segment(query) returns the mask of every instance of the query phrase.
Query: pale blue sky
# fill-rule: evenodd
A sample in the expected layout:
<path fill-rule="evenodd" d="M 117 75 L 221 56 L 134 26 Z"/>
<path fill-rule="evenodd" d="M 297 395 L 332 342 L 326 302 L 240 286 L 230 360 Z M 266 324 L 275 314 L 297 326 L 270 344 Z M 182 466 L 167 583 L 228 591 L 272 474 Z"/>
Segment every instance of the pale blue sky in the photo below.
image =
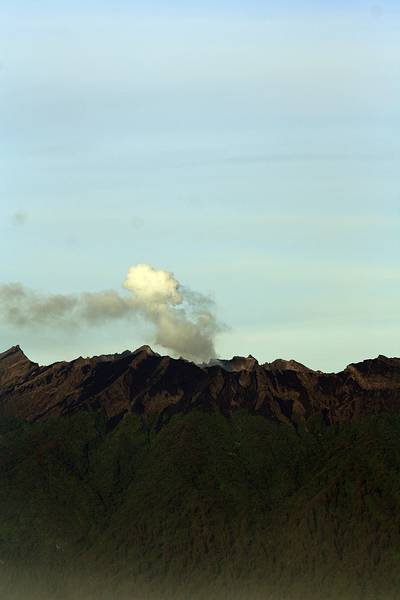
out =
<path fill-rule="evenodd" d="M 400 184 L 400 14 L 395 2 L 282 2 L 224 2 L 170 2 L 166 10 L 161 2 L 92 2 L 20 2 L 2 2 L 0 12 L 0 283 L 18 281 L 43 292 L 72 292 L 119 288 L 129 266 L 142 261 L 172 271 L 183 284 L 214 296 L 220 318 L 231 328 L 218 336 L 216 346 L 221 356 L 252 353 L 261 361 L 292 357 L 314 368 L 337 371 L 350 362 L 379 354 L 400 355 Z M 18 342 L 33 359 L 43 362 L 80 355 L 123 350 L 151 341 L 151 330 L 139 323 L 106 325 L 75 332 L 33 329 L 17 330 L 0 323 L 0 350 Z"/>

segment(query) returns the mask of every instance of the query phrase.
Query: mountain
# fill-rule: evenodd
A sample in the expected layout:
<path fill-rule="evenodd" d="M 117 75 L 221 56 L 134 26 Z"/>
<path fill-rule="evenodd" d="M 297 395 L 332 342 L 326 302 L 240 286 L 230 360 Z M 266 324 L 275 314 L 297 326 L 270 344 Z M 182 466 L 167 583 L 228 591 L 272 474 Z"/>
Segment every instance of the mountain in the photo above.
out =
<path fill-rule="evenodd" d="M 9 384 L 14 385 L 21 379 L 29 375 L 38 365 L 30 361 L 25 355 L 19 346 L 17 345 L 2 353 L 0 353 L 0 389 L 7 387 Z"/>
<path fill-rule="evenodd" d="M 311 416 L 320 415 L 330 424 L 351 422 L 358 418 L 400 408 L 400 359 L 381 356 L 377 358 L 350 365 L 340 373 L 330 374 L 314 371 L 295 361 L 278 360 L 260 365 L 252 356 L 215 361 L 208 365 L 199 365 L 180 359 L 155 354 L 148 345 L 133 352 L 76 359 L 70 362 L 60 362 L 41 367 L 29 360 L 18 346 L 0 354 L 0 416 L 15 416 L 32 422 L 58 416 L 71 415 L 80 410 L 97 410 L 103 413 L 111 427 L 127 414 L 139 414 L 156 420 L 159 427 L 177 412 L 186 412 L 195 408 L 216 408 L 226 415 L 231 415 L 235 410 L 242 409 L 285 423 L 305 423 Z"/>
<path fill-rule="evenodd" d="M 13 600 L 172 599 L 321 600 L 398 599 L 400 584 L 400 359 L 381 357 L 350 365 L 338 374 L 316 372 L 295 361 L 278 360 L 260 365 L 253 356 L 214 361 L 201 365 L 156 354 L 147 346 L 126 352 L 40 366 L 29 360 L 17 345 L 0 355 L 0 598 Z"/>

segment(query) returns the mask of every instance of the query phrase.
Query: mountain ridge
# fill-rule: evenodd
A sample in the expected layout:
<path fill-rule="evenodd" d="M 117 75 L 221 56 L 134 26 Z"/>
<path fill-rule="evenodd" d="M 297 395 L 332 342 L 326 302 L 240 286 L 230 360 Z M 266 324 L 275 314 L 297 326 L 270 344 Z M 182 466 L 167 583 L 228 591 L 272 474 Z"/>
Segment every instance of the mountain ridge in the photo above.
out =
<path fill-rule="evenodd" d="M 315 371 L 296 361 L 279 359 L 261 364 L 252 356 L 244 357 L 236 356 L 231 359 L 217 359 L 211 363 L 198 365 L 184 359 L 159 355 L 148 346 L 142 346 L 136 350 L 57 362 L 42 367 L 28 359 L 19 346 L 15 346 L 0 354 L 0 416 L 12 416 L 34 421 L 56 416 L 72 414 L 80 410 L 97 410 L 103 412 L 111 425 L 130 413 L 142 414 L 161 423 L 177 410 L 187 411 L 197 407 L 215 407 L 227 415 L 240 408 L 283 422 L 295 424 L 305 422 L 310 416 L 321 415 L 328 423 L 349 422 L 362 416 L 400 408 L 400 359 L 383 356 L 349 364 L 344 370 L 337 373 L 326 373 Z"/>

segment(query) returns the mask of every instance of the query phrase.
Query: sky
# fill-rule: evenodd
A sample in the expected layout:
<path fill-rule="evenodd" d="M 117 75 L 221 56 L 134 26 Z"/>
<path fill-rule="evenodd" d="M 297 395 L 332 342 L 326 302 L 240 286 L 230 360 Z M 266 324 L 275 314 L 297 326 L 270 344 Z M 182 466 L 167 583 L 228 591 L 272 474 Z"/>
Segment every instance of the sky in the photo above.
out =
<path fill-rule="evenodd" d="M 212 298 L 221 326 L 214 343 L 219 357 L 253 354 L 260 362 L 293 358 L 315 369 L 338 372 L 348 364 L 381 354 L 400 357 L 400 178 L 400 8 L 395 1 L 369 2 L 239 1 L 208 2 L 62 1 L 4 0 L 0 10 L 0 284 L 18 282 L 45 295 L 120 290 L 129 267 L 142 262 L 173 273 L 183 285 Z M 0 351 L 19 343 L 30 358 L 41 363 L 135 348 L 155 341 L 152 325 L 141 320 L 105 322 L 92 327 L 66 328 L 32 323 L 19 328 L 3 319 L 0 323 Z"/>

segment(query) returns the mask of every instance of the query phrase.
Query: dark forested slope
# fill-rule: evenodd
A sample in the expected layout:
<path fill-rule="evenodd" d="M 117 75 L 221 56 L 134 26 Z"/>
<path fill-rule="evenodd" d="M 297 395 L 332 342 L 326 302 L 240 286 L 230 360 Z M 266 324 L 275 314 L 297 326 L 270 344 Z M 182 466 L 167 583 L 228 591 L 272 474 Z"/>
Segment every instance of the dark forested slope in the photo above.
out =
<path fill-rule="evenodd" d="M 131 352 L 39 367 L 15 347 L 0 356 L 0 597 L 9 599 L 156 599 L 162 598 L 331 599 L 400 599 L 400 360 L 382 357 L 348 367 L 340 374 L 322 374 L 289 360 L 260 365 L 250 356 L 203 366 L 156 355 L 147 347 Z"/>

